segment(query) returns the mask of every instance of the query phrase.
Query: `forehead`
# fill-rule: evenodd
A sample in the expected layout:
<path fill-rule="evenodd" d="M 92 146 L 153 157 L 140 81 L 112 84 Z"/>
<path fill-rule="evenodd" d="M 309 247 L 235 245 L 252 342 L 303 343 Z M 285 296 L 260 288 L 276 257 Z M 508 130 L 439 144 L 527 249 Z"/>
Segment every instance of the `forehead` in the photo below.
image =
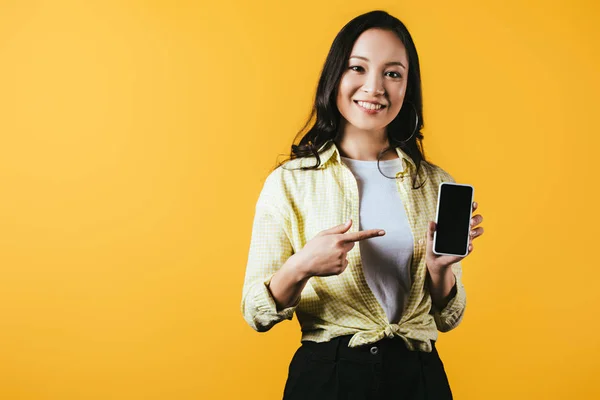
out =
<path fill-rule="evenodd" d="M 355 42 L 350 56 L 362 56 L 367 58 L 372 62 L 401 61 L 406 66 L 407 56 L 405 47 L 402 42 L 395 33 L 387 30 L 379 29 L 369 29 L 362 33 Z"/>

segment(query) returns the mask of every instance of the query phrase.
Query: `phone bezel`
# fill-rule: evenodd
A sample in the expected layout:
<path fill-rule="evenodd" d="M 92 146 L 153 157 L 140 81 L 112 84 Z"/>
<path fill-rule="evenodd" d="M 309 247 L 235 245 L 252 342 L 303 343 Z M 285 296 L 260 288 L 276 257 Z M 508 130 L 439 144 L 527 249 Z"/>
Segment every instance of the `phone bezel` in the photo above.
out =
<path fill-rule="evenodd" d="M 460 186 L 467 187 L 471 188 L 471 212 L 469 218 L 469 232 L 467 232 L 467 242 L 465 247 L 467 252 L 464 254 L 460 254 L 446 253 L 436 252 L 437 229 L 434 233 L 433 244 L 432 249 L 434 254 L 439 255 L 444 255 L 465 257 L 469 253 L 468 249 L 468 245 L 470 237 L 470 220 L 472 217 L 473 210 L 474 188 L 472 185 L 466 184 L 461 184 L 450 182 L 441 182 L 438 188 L 438 197 L 436 211 L 436 227 L 438 222 L 439 216 L 440 204 L 442 188 L 445 185 Z"/>

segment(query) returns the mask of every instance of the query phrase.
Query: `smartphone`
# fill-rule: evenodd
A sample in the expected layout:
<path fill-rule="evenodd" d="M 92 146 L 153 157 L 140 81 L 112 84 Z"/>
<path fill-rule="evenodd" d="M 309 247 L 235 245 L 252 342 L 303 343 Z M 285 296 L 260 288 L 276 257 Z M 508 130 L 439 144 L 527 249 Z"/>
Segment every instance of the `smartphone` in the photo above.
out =
<path fill-rule="evenodd" d="M 468 253 L 469 239 L 471 230 L 470 223 L 472 212 L 474 189 L 472 185 L 443 182 L 439 185 L 436 222 L 436 231 L 434 232 L 433 247 L 433 253 L 440 255 L 466 256 Z"/>

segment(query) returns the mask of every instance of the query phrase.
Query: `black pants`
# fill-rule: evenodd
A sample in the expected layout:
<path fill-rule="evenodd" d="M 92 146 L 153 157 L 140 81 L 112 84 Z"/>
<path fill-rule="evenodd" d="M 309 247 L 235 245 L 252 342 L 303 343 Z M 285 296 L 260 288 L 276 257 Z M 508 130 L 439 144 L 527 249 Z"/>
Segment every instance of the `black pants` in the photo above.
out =
<path fill-rule="evenodd" d="M 368 399 L 437 400 L 453 399 L 443 364 L 432 341 L 433 352 L 408 351 L 403 340 L 399 338 L 384 339 L 374 344 L 352 348 L 347 347 L 351 336 L 343 336 L 324 343 L 320 343 L 305 341 L 295 354 L 289 368 L 289 373 L 284 392 L 284 400 L 364 400 Z"/>

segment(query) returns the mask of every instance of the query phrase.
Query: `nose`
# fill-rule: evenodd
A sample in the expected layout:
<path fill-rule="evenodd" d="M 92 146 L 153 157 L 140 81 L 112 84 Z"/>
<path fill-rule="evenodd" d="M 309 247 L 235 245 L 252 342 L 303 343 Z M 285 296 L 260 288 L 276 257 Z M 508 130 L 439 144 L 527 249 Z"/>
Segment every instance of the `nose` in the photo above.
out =
<path fill-rule="evenodd" d="M 383 80 L 381 78 L 377 73 L 372 72 L 368 75 L 364 87 L 363 85 L 363 90 L 365 93 L 380 94 L 384 94 L 385 92 L 382 84 Z"/>

